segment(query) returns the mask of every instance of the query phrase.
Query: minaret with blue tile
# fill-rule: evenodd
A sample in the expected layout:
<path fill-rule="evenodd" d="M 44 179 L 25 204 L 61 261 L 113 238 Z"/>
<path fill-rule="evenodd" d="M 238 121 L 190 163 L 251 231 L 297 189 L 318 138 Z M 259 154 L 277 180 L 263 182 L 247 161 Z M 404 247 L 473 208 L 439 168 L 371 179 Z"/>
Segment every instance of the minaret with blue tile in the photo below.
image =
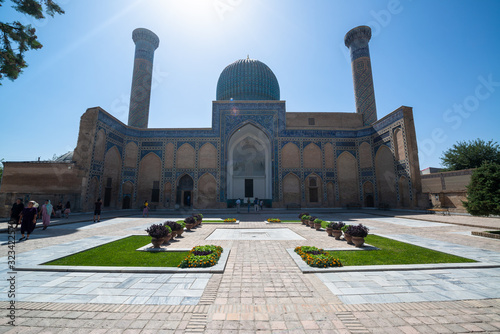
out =
<path fill-rule="evenodd" d="M 133 127 L 142 128 L 148 128 L 149 109 L 151 91 L 153 67 L 154 51 L 159 47 L 159 39 L 156 34 L 149 30 L 144 28 L 138 28 L 133 31 L 132 37 L 136 46 L 135 53 L 133 75 L 130 101 L 128 125 Z"/>
<path fill-rule="evenodd" d="M 345 45 L 349 48 L 353 75 L 356 109 L 356 113 L 361 113 L 363 116 L 363 122 L 365 126 L 373 124 L 377 119 L 374 89 L 371 65 L 368 42 L 371 38 L 371 29 L 367 26 L 358 26 L 347 33 L 344 39 Z"/>

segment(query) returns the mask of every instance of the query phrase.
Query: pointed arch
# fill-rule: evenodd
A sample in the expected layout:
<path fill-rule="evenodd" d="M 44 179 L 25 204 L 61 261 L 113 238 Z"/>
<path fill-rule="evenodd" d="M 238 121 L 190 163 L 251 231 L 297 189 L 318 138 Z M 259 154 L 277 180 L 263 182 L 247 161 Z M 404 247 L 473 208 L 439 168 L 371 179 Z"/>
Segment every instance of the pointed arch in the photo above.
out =
<path fill-rule="evenodd" d="M 137 199 L 138 203 L 142 203 L 146 200 L 153 203 L 153 189 L 158 189 L 161 178 L 161 160 L 159 156 L 152 152 L 150 152 L 142 158 L 139 164 L 139 170 L 137 190 Z"/>
<path fill-rule="evenodd" d="M 125 146 L 125 151 L 124 166 L 130 168 L 135 168 L 137 164 L 138 152 L 138 147 L 136 143 L 134 142 L 130 142 Z"/>
<path fill-rule="evenodd" d="M 396 207 L 396 176 L 394 170 L 394 157 L 390 149 L 386 145 L 382 145 L 377 151 L 375 158 L 375 167 L 378 198 L 378 204 L 384 206 L 388 205 L 391 207 Z"/>
<path fill-rule="evenodd" d="M 400 206 L 405 208 L 410 207 L 410 199 L 409 186 L 409 182 L 407 177 L 403 175 L 403 176 L 400 177 L 398 186 L 399 192 L 399 204 Z"/>
<path fill-rule="evenodd" d="M 322 186 L 322 181 L 318 174 L 312 173 L 306 177 L 305 183 L 306 193 L 306 201 L 309 206 L 321 206 L 323 197 Z"/>
<path fill-rule="evenodd" d="M 96 136 L 95 144 L 94 149 L 94 160 L 98 161 L 102 161 L 105 159 L 104 158 L 106 139 L 105 131 L 103 129 L 99 130 Z"/>
<path fill-rule="evenodd" d="M 299 205 L 301 202 L 301 190 L 300 180 L 298 176 L 293 173 L 288 173 L 284 178 L 282 183 L 283 190 L 282 188 L 283 194 L 283 201 L 285 205 L 294 203 Z"/>
<path fill-rule="evenodd" d="M 297 145 L 291 142 L 284 145 L 281 151 L 281 158 L 282 168 L 300 168 L 300 151 Z"/>
<path fill-rule="evenodd" d="M 372 152 L 371 146 L 367 142 L 363 142 L 359 147 L 360 168 L 369 168 L 373 167 L 372 159 L 372 155 L 371 150 Z"/>
<path fill-rule="evenodd" d="M 404 143 L 402 130 L 398 127 L 394 132 L 393 137 L 394 143 L 395 157 L 396 161 L 402 160 L 406 159 L 406 155 L 404 147 Z"/>
<path fill-rule="evenodd" d="M 363 191 L 364 207 L 374 207 L 374 187 L 372 182 L 368 181 L 366 181 L 363 185 Z"/>
<path fill-rule="evenodd" d="M 322 167 L 322 159 L 321 150 L 318 145 L 314 144 L 315 143 L 310 143 L 304 148 L 303 155 L 303 160 L 304 168 L 310 168 L 321 169 Z"/>
<path fill-rule="evenodd" d="M 355 157 L 351 153 L 347 152 L 343 152 L 337 159 L 337 177 L 339 189 L 340 201 L 340 206 L 355 205 L 359 205 L 359 188 L 358 165 Z"/>
<path fill-rule="evenodd" d="M 193 202 L 193 198 L 194 182 L 192 177 L 188 174 L 184 174 L 177 179 L 176 193 L 176 205 L 179 205 L 181 207 L 191 207 Z"/>
<path fill-rule="evenodd" d="M 113 146 L 105 155 L 102 182 L 102 189 L 104 189 L 104 194 L 103 203 L 104 207 L 118 208 L 120 187 L 121 183 L 121 170 L 122 162 L 120 153 L 117 147 Z"/>
<path fill-rule="evenodd" d="M 195 151 L 193 147 L 188 143 L 183 143 L 185 144 L 181 145 L 177 151 L 176 162 L 176 167 L 179 168 L 195 168 Z"/>
<path fill-rule="evenodd" d="M 218 154 L 217 150 L 213 144 L 209 143 L 205 143 L 201 148 L 199 152 L 199 168 L 203 169 L 204 168 L 213 168 L 213 169 L 217 168 L 217 164 Z"/>
<path fill-rule="evenodd" d="M 207 208 L 216 206 L 217 192 L 216 181 L 214 177 L 209 173 L 205 173 L 198 181 L 197 204 L 197 208 Z"/>

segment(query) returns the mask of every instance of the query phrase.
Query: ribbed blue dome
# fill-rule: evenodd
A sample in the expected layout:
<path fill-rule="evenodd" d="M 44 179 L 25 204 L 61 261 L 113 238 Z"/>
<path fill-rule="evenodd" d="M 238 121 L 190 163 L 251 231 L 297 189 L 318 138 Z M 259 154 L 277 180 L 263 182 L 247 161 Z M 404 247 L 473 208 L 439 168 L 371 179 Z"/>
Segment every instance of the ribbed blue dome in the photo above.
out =
<path fill-rule="evenodd" d="M 238 60 L 228 66 L 222 71 L 217 84 L 217 100 L 248 100 L 280 100 L 280 95 L 279 84 L 274 74 L 268 66 L 258 60 L 246 58 Z"/>

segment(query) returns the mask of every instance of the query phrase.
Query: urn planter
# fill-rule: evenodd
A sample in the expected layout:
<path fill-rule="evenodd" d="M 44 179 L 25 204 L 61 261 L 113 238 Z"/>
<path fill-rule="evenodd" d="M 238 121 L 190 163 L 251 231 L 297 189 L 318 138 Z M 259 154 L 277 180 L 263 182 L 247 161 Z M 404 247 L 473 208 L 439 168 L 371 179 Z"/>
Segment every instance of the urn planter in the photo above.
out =
<path fill-rule="evenodd" d="M 322 226 L 322 224 L 320 223 L 314 223 L 314 227 L 316 230 L 320 230 Z"/>
<path fill-rule="evenodd" d="M 331 228 L 326 228 L 326 231 L 328 236 L 332 236 L 333 232 L 333 229 Z"/>
<path fill-rule="evenodd" d="M 160 248 L 163 243 L 165 239 L 166 238 L 156 238 L 152 237 L 151 243 L 152 243 L 154 248 Z"/>
<path fill-rule="evenodd" d="M 163 245 L 165 246 L 168 245 L 172 237 L 172 233 L 169 233 L 164 239 Z"/>
<path fill-rule="evenodd" d="M 352 242 L 355 246 L 356 247 L 362 247 L 364 245 L 364 241 L 365 241 L 363 237 L 358 237 L 352 236 Z"/>
<path fill-rule="evenodd" d="M 347 233 L 344 233 L 344 238 L 347 242 L 349 244 L 353 244 L 352 241 L 352 236 Z"/>
<path fill-rule="evenodd" d="M 342 231 L 340 230 L 333 230 L 332 228 L 332 234 L 335 238 L 335 240 L 340 240 L 341 234 L 342 236 Z"/>

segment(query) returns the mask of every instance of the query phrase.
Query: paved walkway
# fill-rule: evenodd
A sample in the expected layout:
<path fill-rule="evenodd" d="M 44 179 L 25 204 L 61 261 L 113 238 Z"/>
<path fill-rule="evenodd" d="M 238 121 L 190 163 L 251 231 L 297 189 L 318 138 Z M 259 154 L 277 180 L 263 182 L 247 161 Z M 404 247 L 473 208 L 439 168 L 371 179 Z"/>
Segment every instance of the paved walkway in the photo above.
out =
<path fill-rule="evenodd" d="M 230 250 L 224 274 L 200 273 L 153 273 L 17 271 L 12 275 L 6 265 L 8 260 L 7 233 L 1 235 L 1 259 L 0 307 L 6 312 L 10 302 L 8 277 L 15 276 L 15 327 L 3 326 L 10 320 L 2 314 L 0 333 L 288 333 L 450 333 L 473 332 L 500 333 L 500 240 L 472 236 L 470 231 L 500 228 L 500 219 L 394 212 L 394 216 L 382 216 L 376 211 L 325 213 L 317 214 L 324 220 L 342 220 L 353 224 L 362 223 L 370 227 L 370 232 L 481 261 L 472 268 L 467 265 L 443 265 L 438 268 L 426 269 L 419 267 L 376 267 L 347 272 L 304 274 L 286 250 L 301 245 L 313 245 L 324 248 L 352 248 L 344 242 L 334 240 L 325 233 L 297 224 L 265 224 L 268 213 L 235 216 L 241 220 L 239 224 L 206 224 L 172 243 L 171 248 L 188 249 L 200 244 L 216 244 Z M 129 216 L 106 219 L 98 223 L 91 223 L 89 214 L 70 217 L 67 224 L 53 225 L 46 230 L 36 229 L 30 240 L 15 244 L 17 268 L 28 267 L 132 234 L 145 234 L 144 228 L 168 217 L 163 215 L 154 217 Z M 272 211 L 272 216 L 284 219 L 295 219 L 297 213 Z M 224 217 L 222 213 L 213 214 L 217 217 Z M 176 218 L 170 213 L 168 219 Z"/>

